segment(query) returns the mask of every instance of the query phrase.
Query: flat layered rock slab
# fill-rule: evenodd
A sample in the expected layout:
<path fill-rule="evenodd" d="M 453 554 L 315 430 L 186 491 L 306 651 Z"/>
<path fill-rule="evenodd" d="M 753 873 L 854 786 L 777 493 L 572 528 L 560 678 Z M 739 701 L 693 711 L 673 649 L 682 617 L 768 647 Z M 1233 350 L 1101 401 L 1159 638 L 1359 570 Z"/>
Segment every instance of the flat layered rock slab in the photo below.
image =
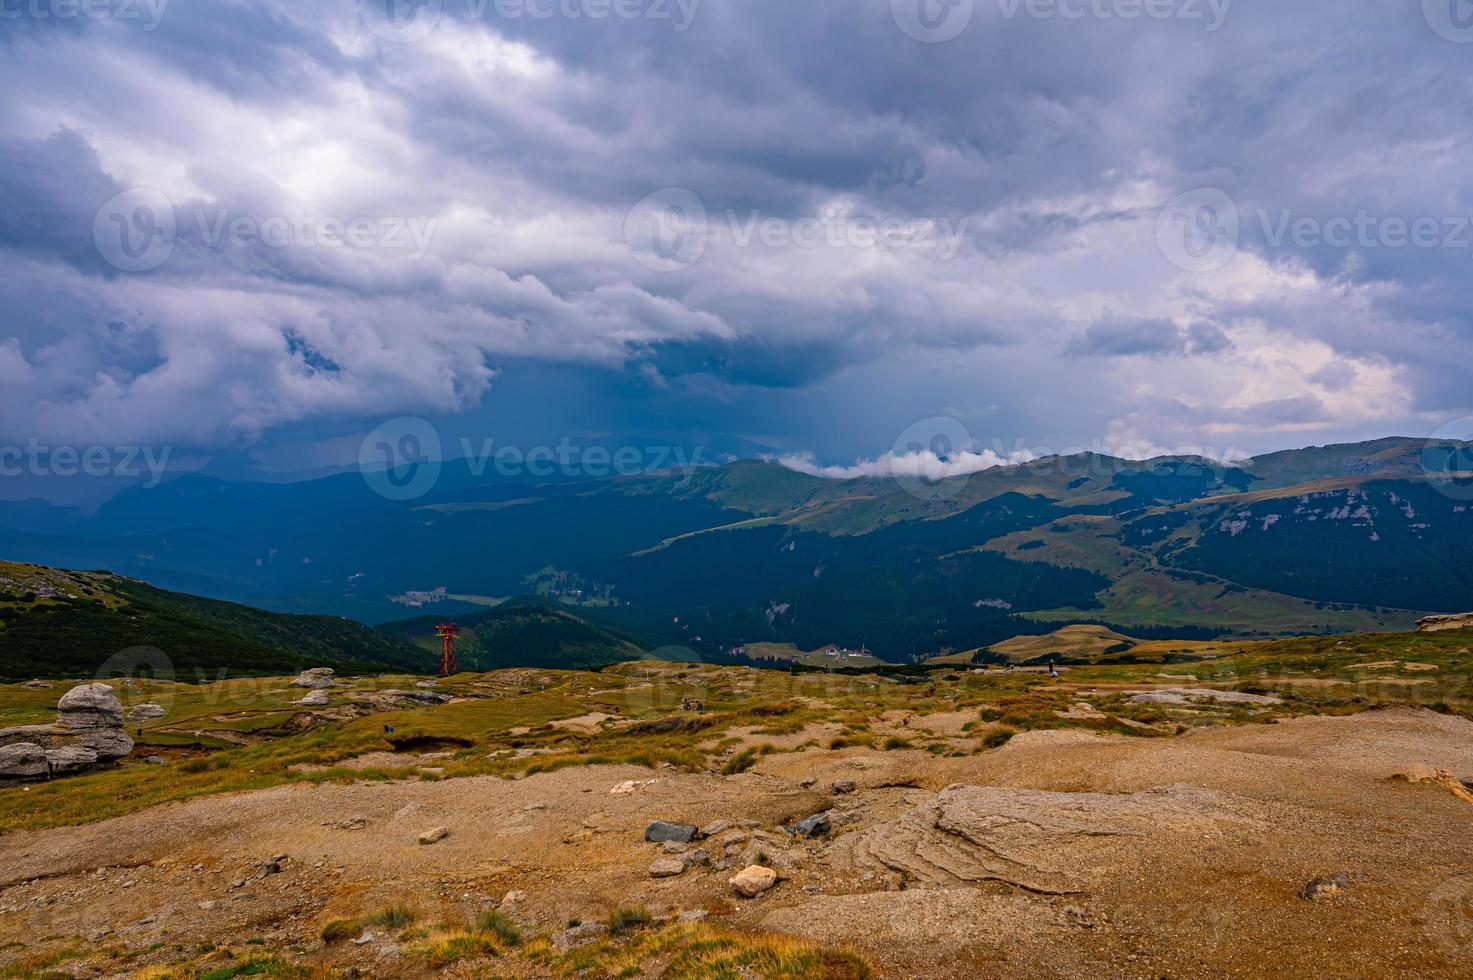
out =
<path fill-rule="evenodd" d="M 1258 804 L 1228 794 L 1192 786 L 1175 786 L 1131 794 L 1067 793 L 993 787 L 952 786 L 899 818 L 843 838 L 835 847 L 835 860 L 861 874 L 898 873 L 904 880 L 938 887 L 997 882 L 1041 895 L 1068 895 L 1085 891 L 1113 872 L 1139 864 L 1143 851 L 1153 850 L 1169 839 L 1190 840 L 1198 847 L 1217 841 L 1245 840 L 1263 824 L 1248 814 L 1262 810 Z"/>

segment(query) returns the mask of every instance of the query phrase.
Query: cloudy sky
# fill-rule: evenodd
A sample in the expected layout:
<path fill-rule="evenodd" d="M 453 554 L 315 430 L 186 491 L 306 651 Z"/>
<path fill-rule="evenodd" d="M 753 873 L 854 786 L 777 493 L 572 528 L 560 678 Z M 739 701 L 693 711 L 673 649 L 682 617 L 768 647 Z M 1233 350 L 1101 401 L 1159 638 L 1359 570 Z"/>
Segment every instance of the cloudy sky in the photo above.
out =
<path fill-rule="evenodd" d="M 1095 446 L 1136 455 L 1201 447 L 1224 455 L 1393 434 L 1428 435 L 1473 416 L 1473 174 L 1473 15 L 1465 0 L 982 0 L 386 0 L 171 0 L 6 0 L 0 10 L 0 445 L 170 445 L 180 455 L 293 472 L 352 462 L 365 432 L 393 416 L 424 416 L 446 433 L 515 443 L 662 436 L 736 453 L 772 450 L 834 473 L 933 431 L 963 434 L 980 456 Z"/>

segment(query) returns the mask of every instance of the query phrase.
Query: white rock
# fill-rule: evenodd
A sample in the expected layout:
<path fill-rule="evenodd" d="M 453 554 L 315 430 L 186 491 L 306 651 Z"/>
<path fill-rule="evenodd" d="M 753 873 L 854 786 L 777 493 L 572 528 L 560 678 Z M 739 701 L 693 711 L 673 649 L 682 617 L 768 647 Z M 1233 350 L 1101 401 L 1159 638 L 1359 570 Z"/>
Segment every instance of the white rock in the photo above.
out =
<path fill-rule="evenodd" d="M 773 888 L 777 884 L 778 876 L 772 869 L 758 865 L 751 865 L 740 872 L 728 882 L 738 894 L 745 898 L 754 898 Z"/>

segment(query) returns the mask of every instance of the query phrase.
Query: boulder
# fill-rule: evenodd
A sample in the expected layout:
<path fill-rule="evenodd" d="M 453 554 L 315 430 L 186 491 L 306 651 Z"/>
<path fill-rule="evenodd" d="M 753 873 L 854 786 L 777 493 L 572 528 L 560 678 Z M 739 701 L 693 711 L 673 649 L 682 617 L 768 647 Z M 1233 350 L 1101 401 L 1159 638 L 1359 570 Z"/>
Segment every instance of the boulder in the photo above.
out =
<path fill-rule="evenodd" d="M 79 730 L 103 728 L 121 728 L 124 721 L 123 709 L 111 686 L 99 683 L 81 685 L 69 691 L 58 702 L 58 726 Z"/>
<path fill-rule="evenodd" d="M 298 677 L 291 682 L 292 686 L 311 689 L 323 689 L 335 687 L 335 671 L 330 668 L 312 668 L 303 671 Z"/>
<path fill-rule="evenodd" d="M 753 865 L 744 869 L 729 881 L 732 888 L 743 898 L 754 898 L 770 890 L 777 884 L 778 876 L 773 869 L 757 865 Z"/>
<path fill-rule="evenodd" d="M 35 690 L 47 690 L 52 689 L 54 685 L 40 680 L 31 680 L 22 685 L 25 688 Z"/>
<path fill-rule="evenodd" d="M 0 747 L 0 778 L 9 779 L 31 779 L 45 776 L 50 772 L 46 752 L 41 746 L 33 743 L 23 742 Z"/>
<path fill-rule="evenodd" d="M 649 875 L 653 878 L 667 878 L 681 875 L 686 869 L 687 863 L 679 858 L 665 857 L 657 860 L 649 867 Z"/>
<path fill-rule="evenodd" d="M 127 712 L 127 720 L 131 722 L 140 722 L 163 717 L 168 713 L 161 705 L 150 703 L 136 705 Z"/>
<path fill-rule="evenodd" d="M 700 830 L 692 825 L 679 824 L 663 821 L 656 821 L 647 827 L 645 834 L 645 841 L 657 843 L 669 841 L 688 844 L 698 836 Z"/>
<path fill-rule="evenodd" d="M 98 764 L 99 757 L 96 751 L 81 745 L 74 745 L 46 750 L 45 755 L 52 774 L 65 774 L 81 772 Z"/>
<path fill-rule="evenodd" d="M 419 836 L 418 843 L 423 846 L 431 845 L 439 842 L 445 839 L 449 836 L 450 832 L 447 828 L 441 827 L 427 831 Z"/>
<path fill-rule="evenodd" d="M 318 689 L 312 691 L 299 700 L 293 703 L 300 706 L 311 707 L 318 707 L 330 705 L 330 697 L 325 690 Z"/>
<path fill-rule="evenodd" d="M 95 753 L 100 761 L 109 761 L 126 757 L 131 753 L 134 747 L 134 740 L 119 726 L 113 729 L 96 729 L 79 732 L 78 740 L 81 745 Z"/>
<path fill-rule="evenodd" d="M 834 783 L 832 789 L 834 795 L 847 795 L 857 792 L 857 786 L 855 782 L 850 780 L 841 780 Z"/>
<path fill-rule="evenodd" d="M 796 829 L 799 835 L 810 838 L 825 836 L 830 833 L 832 826 L 830 819 L 830 814 L 826 811 L 808 817 L 798 822 Z"/>

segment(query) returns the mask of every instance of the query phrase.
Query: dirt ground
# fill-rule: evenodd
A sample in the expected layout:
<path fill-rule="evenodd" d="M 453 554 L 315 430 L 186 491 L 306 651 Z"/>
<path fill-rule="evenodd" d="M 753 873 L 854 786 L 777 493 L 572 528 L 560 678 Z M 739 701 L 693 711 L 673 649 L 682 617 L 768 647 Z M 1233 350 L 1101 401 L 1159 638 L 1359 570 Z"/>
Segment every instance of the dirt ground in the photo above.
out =
<path fill-rule="evenodd" d="M 753 771 L 728 777 L 626 766 L 567 768 L 512 781 L 489 777 L 294 786 L 168 805 L 87 826 L 11 834 L 0 839 L 0 947 L 61 935 L 141 949 L 161 943 L 206 944 L 260 937 L 270 947 L 301 950 L 302 959 L 354 964 L 379 976 L 417 975 L 424 970 L 386 943 L 325 947 L 317 935 L 328 921 L 404 904 L 431 920 L 457 921 L 497 905 L 529 929 L 554 933 L 572 919 L 601 920 L 614 908 L 638 903 L 659 914 L 701 909 L 731 928 L 790 933 L 858 951 L 885 977 L 1470 976 L 1473 966 L 1473 806 L 1443 788 L 1388 781 L 1392 773 L 1420 762 L 1473 781 L 1473 723 L 1427 711 L 1391 708 L 1343 718 L 1307 718 L 1270 725 L 1201 729 L 1171 740 L 1104 737 L 1078 732 L 1021 734 L 1001 749 L 966 758 L 938 758 L 924 752 L 816 748 L 764 757 Z M 694 823 L 752 821 L 696 844 L 733 868 L 695 865 L 679 876 L 655 880 L 648 873 L 661 848 L 642 839 L 645 826 L 657 819 Z M 779 886 L 756 900 L 740 900 L 726 882 L 743 863 L 759 856 L 784 875 Z M 828 839 L 795 840 L 781 826 L 828 809 L 835 827 Z M 1314 901 L 1299 894 L 1311 879 L 1348 871 L 1349 888 Z M 419 835 L 442 826 L 450 836 L 429 846 Z M 914 721 L 948 730 L 956 719 L 936 716 Z M 846 781 L 857 791 L 835 795 L 834 783 Z"/>

